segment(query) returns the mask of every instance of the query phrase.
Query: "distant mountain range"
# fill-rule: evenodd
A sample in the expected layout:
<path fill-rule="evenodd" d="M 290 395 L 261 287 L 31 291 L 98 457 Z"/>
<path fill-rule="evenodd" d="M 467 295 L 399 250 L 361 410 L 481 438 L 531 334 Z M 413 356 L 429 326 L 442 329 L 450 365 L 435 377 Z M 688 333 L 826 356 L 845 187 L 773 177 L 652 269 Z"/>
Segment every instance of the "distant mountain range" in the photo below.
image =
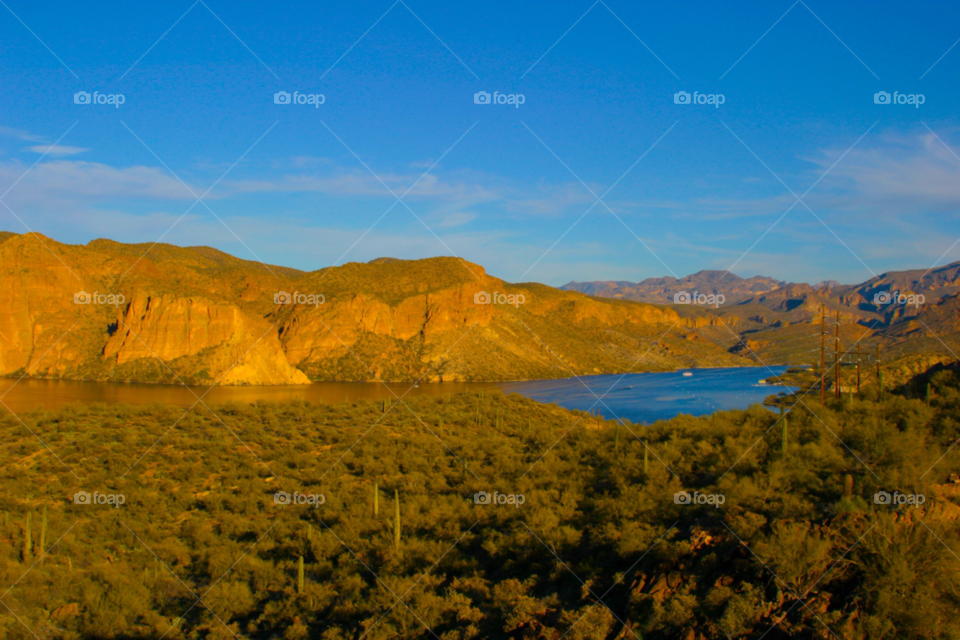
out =
<path fill-rule="evenodd" d="M 770 278 L 759 276 L 745 279 L 728 272 L 703 270 L 680 279 L 672 277 L 650 278 L 637 283 L 618 281 L 572 282 L 560 288 L 600 297 L 614 298 L 661 304 L 674 304 L 674 296 L 682 292 L 690 293 L 699 292 L 705 294 L 724 294 L 727 304 L 746 299 L 758 294 L 778 289 L 786 283 Z"/>
<path fill-rule="evenodd" d="M 679 293 L 722 294 L 725 298 L 723 305 L 704 308 L 709 315 L 718 319 L 699 331 L 701 337 L 768 364 L 814 362 L 819 358 L 819 323 L 821 308 L 827 316 L 830 332 L 839 313 L 842 345 L 860 344 L 862 350 L 883 347 L 893 356 L 923 352 L 946 354 L 960 353 L 960 261 L 934 269 L 888 272 L 858 284 L 844 285 L 834 281 L 825 281 L 814 285 L 784 282 L 761 276 L 745 279 L 722 271 L 702 271 L 680 279 L 670 277 L 646 279 L 640 282 L 572 282 L 561 288 L 599 297 L 632 300 L 672 306 L 681 312 L 696 305 L 676 304 L 674 296 Z"/>
<path fill-rule="evenodd" d="M 930 270 L 911 270 L 885 273 L 859 284 L 847 285 L 831 280 L 812 285 L 786 282 L 762 276 L 745 279 L 725 271 L 700 271 L 680 279 L 671 277 L 651 278 L 635 283 L 622 281 L 571 282 L 559 288 L 598 297 L 632 300 L 656 304 L 678 304 L 678 294 L 723 294 L 725 305 L 760 305 L 775 311 L 789 312 L 798 307 L 812 309 L 809 301 L 814 301 L 817 309 L 821 303 L 836 311 L 838 306 L 865 321 L 881 318 L 884 325 L 910 315 L 909 307 L 913 305 L 916 316 L 921 306 L 938 304 L 960 293 L 960 261 Z M 920 305 L 898 304 L 883 299 L 884 292 L 892 295 L 898 292 L 904 296 L 915 295 L 923 297 Z"/>

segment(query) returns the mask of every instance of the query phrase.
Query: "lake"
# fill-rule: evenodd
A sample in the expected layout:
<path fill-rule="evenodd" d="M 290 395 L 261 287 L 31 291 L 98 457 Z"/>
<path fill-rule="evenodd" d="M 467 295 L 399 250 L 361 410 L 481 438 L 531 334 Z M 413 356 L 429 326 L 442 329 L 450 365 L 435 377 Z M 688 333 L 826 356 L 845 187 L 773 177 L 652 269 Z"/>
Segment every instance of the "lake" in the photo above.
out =
<path fill-rule="evenodd" d="M 188 407 L 197 402 L 197 395 L 209 406 L 230 402 L 282 401 L 300 399 L 313 403 L 330 403 L 363 400 L 393 400 L 397 396 L 442 396 L 464 392 L 492 391 L 515 392 L 542 402 L 558 404 L 567 408 L 596 411 L 610 419 L 620 418 L 647 424 L 680 414 L 703 415 L 722 409 L 745 408 L 787 388 L 759 383 L 760 378 L 782 374 L 787 367 L 735 368 L 694 369 L 671 372 L 584 376 L 570 379 L 493 383 L 455 382 L 422 384 L 325 382 L 308 385 L 282 386 L 200 387 L 54 380 L 0 378 L 0 400 L 16 413 L 39 409 L 53 410 L 73 402 L 96 402 L 140 404 L 163 403 Z M 597 405 L 593 394 L 604 399 Z"/>
<path fill-rule="evenodd" d="M 502 384 L 500 388 L 505 392 L 516 392 L 542 402 L 555 403 L 570 409 L 591 410 L 609 419 L 628 419 L 632 422 L 647 424 L 685 414 L 697 416 L 709 414 L 722 409 L 742 409 L 762 401 L 769 396 L 797 388 L 761 383 L 760 380 L 769 377 L 774 381 L 787 370 L 786 366 L 769 367 L 690 369 L 667 372 L 588 376 L 577 378 Z"/>

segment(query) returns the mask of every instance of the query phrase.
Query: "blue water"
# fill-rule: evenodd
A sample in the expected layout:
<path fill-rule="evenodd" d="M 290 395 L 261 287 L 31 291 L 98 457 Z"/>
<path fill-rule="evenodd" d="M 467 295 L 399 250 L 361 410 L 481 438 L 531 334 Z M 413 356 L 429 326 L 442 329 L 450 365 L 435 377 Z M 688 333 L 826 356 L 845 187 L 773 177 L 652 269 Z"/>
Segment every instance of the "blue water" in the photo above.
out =
<path fill-rule="evenodd" d="M 501 386 L 505 393 L 516 392 L 541 402 L 557 404 L 566 408 L 597 412 L 608 419 L 628 419 L 632 422 L 647 424 L 685 414 L 696 416 L 705 415 L 721 409 L 742 409 L 762 401 L 770 395 L 796 390 L 795 388 L 759 383 L 764 378 L 775 379 L 786 371 L 786 366 L 764 368 L 725 368 L 680 370 L 673 372 L 586 376 L 568 379 L 506 383 Z M 690 372 L 692 376 L 684 376 L 683 372 Z"/>
<path fill-rule="evenodd" d="M 72 402 L 166 403 L 190 407 L 202 396 L 209 406 L 227 402 L 287 401 L 297 399 L 318 403 L 371 400 L 392 402 L 397 396 L 445 396 L 449 394 L 497 391 L 516 392 L 539 401 L 558 404 L 567 408 L 596 411 L 610 419 L 620 418 L 647 424 L 681 414 L 704 415 L 720 409 L 745 408 L 787 388 L 757 383 L 762 378 L 782 374 L 787 368 L 782 366 L 769 369 L 760 367 L 704 369 L 691 369 L 689 378 L 677 372 L 589 376 L 568 379 L 501 383 L 488 382 L 406 383 L 369 383 L 327 382 L 288 386 L 194 387 L 55 380 L 0 378 L 0 399 L 7 408 L 17 413 L 38 409 L 52 410 Z M 603 398 L 599 403 L 593 393 Z"/>

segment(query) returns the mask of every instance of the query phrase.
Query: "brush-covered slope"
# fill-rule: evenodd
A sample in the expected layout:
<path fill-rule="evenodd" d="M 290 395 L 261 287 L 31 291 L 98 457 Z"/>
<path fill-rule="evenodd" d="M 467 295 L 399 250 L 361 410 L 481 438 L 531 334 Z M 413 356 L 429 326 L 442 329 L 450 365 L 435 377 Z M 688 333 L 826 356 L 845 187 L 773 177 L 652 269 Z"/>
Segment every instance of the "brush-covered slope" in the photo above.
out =
<path fill-rule="evenodd" d="M 84 246 L 62 244 L 35 233 L 0 238 L 0 375 L 27 375 L 82 379 L 209 384 L 300 384 L 315 380 L 492 380 L 565 377 L 573 375 L 745 364 L 744 360 L 689 332 L 713 321 L 704 313 L 682 313 L 653 305 L 614 300 L 601 300 L 536 284 L 511 285 L 487 274 L 482 267 L 449 257 L 411 261 L 383 259 L 308 272 L 245 261 L 206 247 L 183 248 L 160 244 L 127 245 L 101 239 Z M 514 304 L 477 302 L 483 293 L 516 296 Z M 77 304 L 74 296 L 84 291 L 95 298 L 91 304 Z M 292 304 L 277 304 L 277 294 L 292 297 Z"/>

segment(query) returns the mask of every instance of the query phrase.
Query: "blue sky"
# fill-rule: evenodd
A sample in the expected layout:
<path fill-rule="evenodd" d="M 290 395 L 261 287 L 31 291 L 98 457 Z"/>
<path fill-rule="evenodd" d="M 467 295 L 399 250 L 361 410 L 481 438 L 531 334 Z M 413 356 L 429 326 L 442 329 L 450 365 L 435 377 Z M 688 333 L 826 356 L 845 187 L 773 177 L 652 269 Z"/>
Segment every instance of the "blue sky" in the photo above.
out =
<path fill-rule="evenodd" d="M 632 280 L 713 269 L 799 281 L 859 282 L 876 273 L 960 261 L 960 132 L 957 121 L 960 23 L 957 4 L 782 2 L 715 3 L 559 2 L 462 2 L 250 3 L 204 2 L 55 4 L 6 0 L 0 11 L 0 78 L 5 89 L 0 120 L 0 229 L 24 233 L 28 227 L 64 242 L 85 243 L 94 238 L 213 246 L 235 255 L 308 270 L 387 255 L 404 258 L 457 254 L 510 281 Z M 273 103 L 278 91 L 324 95 L 322 106 Z M 474 104 L 479 91 L 524 95 L 523 105 Z M 122 105 L 73 103 L 79 91 L 124 95 Z M 674 94 L 723 94 L 723 105 L 675 104 Z M 923 96 L 923 104 L 874 104 L 879 91 Z"/>

